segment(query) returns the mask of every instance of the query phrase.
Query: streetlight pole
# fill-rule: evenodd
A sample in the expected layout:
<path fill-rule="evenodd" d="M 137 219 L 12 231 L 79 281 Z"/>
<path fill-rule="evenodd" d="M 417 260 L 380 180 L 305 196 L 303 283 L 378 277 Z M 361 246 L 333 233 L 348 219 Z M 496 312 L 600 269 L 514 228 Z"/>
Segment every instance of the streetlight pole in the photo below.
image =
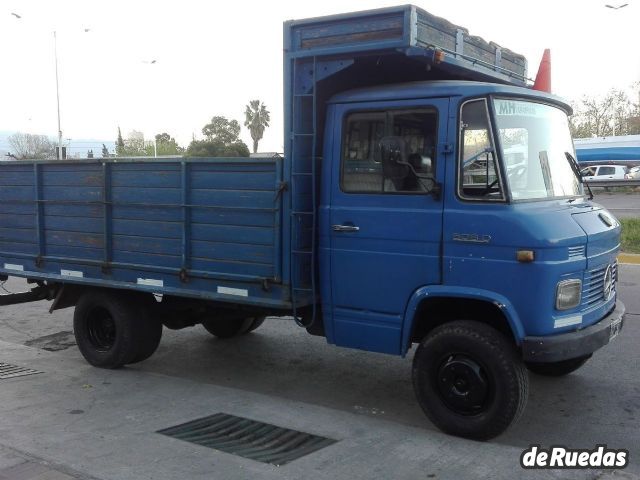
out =
<path fill-rule="evenodd" d="M 58 68 L 57 45 L 57 38 L 56 31 L 53 32 L 54 40 L 54 51 L 55 65 L 56 87 L 57 109 L 58 135 L 58 139 L 57 158 L 62 160 L 62 134 L 60 116 L 60 107 L 59 84 Z"/>

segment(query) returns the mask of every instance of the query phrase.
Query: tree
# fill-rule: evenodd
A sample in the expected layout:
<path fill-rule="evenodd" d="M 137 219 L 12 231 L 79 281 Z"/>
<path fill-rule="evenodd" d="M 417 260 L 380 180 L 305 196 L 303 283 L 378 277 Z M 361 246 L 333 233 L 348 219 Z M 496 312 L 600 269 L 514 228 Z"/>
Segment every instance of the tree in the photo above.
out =
<path fill-rule="evenodd" d="M 188 156 L 207 157 L 244 157 L 249 156 L 249 150 L 246 144 L 239 139 L 240 129 L 240 124 L 235 120 L 230 120 L 221 116 L 214 116 L 209 124 L 205 125 L 202 131 L 206 138 L 205 140 L 193 140 L 187 149 L 186 153 Z"/>
<path fill-rule="evenodd" d="M 574 138 L 582 138 L 595 136 L 628 135 L 640 133 L 640 122 L 636 121 L 640 114 L 639 108 L 630 100 L 628 95 L 623 90 L 612 89 L 603 98 L 584 96 L 579 103 L 574 104 L 574 114 L 570 120 L 571 131 Z"/>
<path fill-rule="evenodd" d="M 239 141 L 226 145 L 222 142 L 218 140 L 208 141 L 210 140 L 196 140 L 191 142 L 186 152 L 186 156 L 201 157 L 248 157 L 250 153 L 246 143 Z"/>
<path fill-rule="evenodd" d="M 249 129 L 253 142 L 253 153 L 257 153 L 258 143 L 263 137 L 265 128 L 269 126 L 270 118 L 270 114 L 265 105 L 259 100 L 251 100 L 246 107 L 245 114 L 245 120 L 244 125 Z"/>
<path fill-rule="evenodd" d="M 156 143 L 167 143 L 172 141 L 176 141 L 167 133 L 165 132 L 161 134 L 156 134 L 155 137 Z"/>
<path fill-rule="evenodd" d="M 110 155 L 108 149 L 105 144 L 102 144 L 102 157 L 104 158 L 108 158 Z"/>
<path fill-rule="evenodd" d="M 632 97 L 633 100 L 631 101 L 632 107 L 632 115 L 628 118 L 629 128 L 630 134 L 640 134 L 640 81 L 636 81 L 631 87 Z"/>
<path fill-rule="evenodd" d="M 231 144 L 239 140 L 240 128 L 241 130 L 240 124 L 235 120 L 229 120 L 222 116 L 214 116 L 209 124 L 205 125 L 202 130 L 202 132 L 209 141 L 215 140 L 219 140 L 226 144 Z"/>
<path fill-rule="evenodd" d="M 118 127 L 118 134 L 116 144 L 116 155 L 121 156 L 125 155 L 124 154 L 125 146 L 124 141 L 122 137 L 120 127 Z"/>
<path fill-rule="evenodd" d="M 185 150 L 185 149 L 176 142 L 175 138 L 171 137 L 168 133 L 164 132 L 164 133 L 155 135 L 155 147 L 157 155 L 161 156 L 174 155 L 183 155 Z M 146 148 L 151 151 L 152 156 L 154 152 L 154 146 L 152 144 Z"/>
<path fill-rule="evenodd" d="M 8 143 L 15 152 L 13 156 L 18 159 L 56 159 L 55 145 L 46 135 L 36 135 L 18 132 L 8 137 Z"/>

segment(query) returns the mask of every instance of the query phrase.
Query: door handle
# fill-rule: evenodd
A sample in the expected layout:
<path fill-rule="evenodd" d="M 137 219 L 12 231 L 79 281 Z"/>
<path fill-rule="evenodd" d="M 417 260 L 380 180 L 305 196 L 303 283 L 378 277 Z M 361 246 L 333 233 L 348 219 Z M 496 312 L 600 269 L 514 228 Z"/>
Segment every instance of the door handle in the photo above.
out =
<path fill-rule="evenodd" d="M 357 232 L 359 231 L 359 227 L 352 225 L 332 225 L 332 230 L 336 232 Z"/>

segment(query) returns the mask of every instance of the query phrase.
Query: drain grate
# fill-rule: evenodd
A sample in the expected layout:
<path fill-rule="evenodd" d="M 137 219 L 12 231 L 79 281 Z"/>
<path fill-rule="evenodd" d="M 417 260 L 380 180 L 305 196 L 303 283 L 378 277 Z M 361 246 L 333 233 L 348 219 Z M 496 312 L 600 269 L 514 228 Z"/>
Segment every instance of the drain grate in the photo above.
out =
<path fill-rule="evenodd" d="M 4 363 L 0 363 L 0 379 L 5 379 L 36 374 L 39 374 L 43 372 L 35 370 Z"/>
<path fill-rule="evenodd" d="M 219 413 L 214 415 L 196 420 L 180 425 L 158 431 L 158 433 L 253 460 L 280 466 L 332 444 L 336 442 L 336 440 L 276 426 L 269 424 L 227 414 Z"/>

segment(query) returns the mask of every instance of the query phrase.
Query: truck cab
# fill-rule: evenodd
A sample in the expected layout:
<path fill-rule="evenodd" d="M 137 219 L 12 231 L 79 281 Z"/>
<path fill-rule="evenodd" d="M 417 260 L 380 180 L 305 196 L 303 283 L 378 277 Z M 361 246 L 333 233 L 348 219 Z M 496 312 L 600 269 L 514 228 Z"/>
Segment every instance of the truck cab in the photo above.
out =
<path fill-rule="evenodd" d="M 619 333 L 625 307 L 615 301 L 620 225 L 610 213 L 586 198 L 574 159 L 575 154 L 568 126 L 569 106 L 557 97 L 532 90 L 479 82 L 451 81 L 424 81 L 347 91 L 332 97 L 327 108 L 319 224 L 322 297 L 326 336 L 331 344 L 404 356 L 414 342 L 420 344 L 416 359 L 430 347 L 428 340 L 436 329 L 468 322 L 490 327 L 511 342 L 520 361 L 537 373 L 562 375 L 581 366 L 598 349 Z M 481 358 L 468 353 L 428 371 L 428 380 L 446 388 L 426 388 L 427 411 L 437 410 L 432 397 L 439 397 L 455 415 L 479 414 L 491 395 L 488 369 Z"/>
<path fill-rule="evenodd" d="M 330 153 L 324 165 L 320 229 L 322 264 L 331 266 L 322 272 L 328 336 L 338 344 L 391 353 L 406 353 L 418 325 L 404 315 L 412 302 L 444 296 L 485 301 L 504 316 L 510 333 L 519 345 L 526 337 L 558 334 L 592 325 L 614 307 L 619 224 L 608 212 L 586 198 L 579 178 L 572 169 L 566 154 L 575 155 L 566 118 L 571 109 L 556 97 L 518 88 L 471 82 L 439 81 L 410 83 L 336 94 L 328 108 L 325 146 Z M 613 282 L 605 295 L 595 280 L 602 280 L 608 268 Z M 522 154 L 518 163 L 510 164 L 504 152 L 517 146 Z M 362 331 L 355 337 L 349 334 L 356 323 Z"/>

